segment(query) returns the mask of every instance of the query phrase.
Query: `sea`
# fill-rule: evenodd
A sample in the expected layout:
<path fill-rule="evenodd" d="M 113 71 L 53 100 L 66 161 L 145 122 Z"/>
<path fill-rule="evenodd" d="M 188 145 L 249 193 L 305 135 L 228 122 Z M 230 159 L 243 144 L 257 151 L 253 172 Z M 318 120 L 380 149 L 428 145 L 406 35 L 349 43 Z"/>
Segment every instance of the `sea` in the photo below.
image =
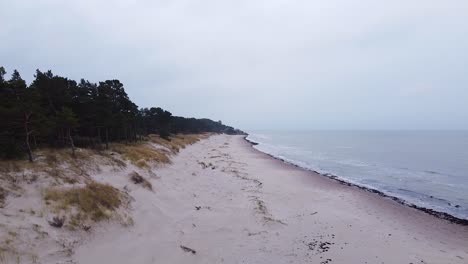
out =
<path fill-rule="evenodd" d="M 327 177 L 334 177 L 353 184 L 382 192 L 389 196 L 398 198 L 407 203 L 445 213 L 463 219 L 468 219 L 468 131 L 276 131 L 249 131 L 248 140 L 257 143 L 254 147 L 263 152 L 306 169 L 318 172 Z"/>

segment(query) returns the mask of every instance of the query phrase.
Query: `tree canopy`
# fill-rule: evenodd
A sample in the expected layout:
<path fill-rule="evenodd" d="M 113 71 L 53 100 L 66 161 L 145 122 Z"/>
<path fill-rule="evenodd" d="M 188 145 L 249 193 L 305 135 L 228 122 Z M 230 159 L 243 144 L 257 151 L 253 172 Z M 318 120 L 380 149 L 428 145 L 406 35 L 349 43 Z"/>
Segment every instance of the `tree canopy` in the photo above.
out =
<path fill-rule="evenodd" d="M 78 82 L 67 78 L 55 75 L 50 70 L 46 72 L 36 71 L 35 78 L 29 86 L 15 69 L 8 80 L 5 69 L 0 66 L 0 134 L 0 158 L 13 158 L 28 155 L 29 160 L 33 160 L 32 150 L 41 146 L 56 147 L 64 147 L 69 146 L 74 150 L 75 146 L 84 147 L 108 146 L 109 142 L 118 141 L 130 142 L 139 140 L 148 134 L 155 133 L 166 139 L 172 134 L 212 132 L 234 134 L 244 133 L 234 128 L 209 119 L 198 119 L 173 116 L 170 112 L 159 107 L 139 108 L 129 97 L 125 91 L 124 86 L 119 80 L 107 80 L 96 84 L 83 79 Z"/>

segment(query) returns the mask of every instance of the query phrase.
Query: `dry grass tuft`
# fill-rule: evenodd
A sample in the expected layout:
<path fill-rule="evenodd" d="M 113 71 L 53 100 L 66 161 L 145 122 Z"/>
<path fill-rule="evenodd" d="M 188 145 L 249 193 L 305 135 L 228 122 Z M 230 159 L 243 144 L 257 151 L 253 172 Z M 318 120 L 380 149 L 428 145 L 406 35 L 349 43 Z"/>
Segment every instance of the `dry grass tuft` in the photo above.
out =
<path fill-rule="evenodd" d="M 50 166 L 54 166 L 63 163 L 71 163 L 76 160 L 83 161 L 89 161 L 92 155 L 96 153 L 96 151 L 91 149 L 76 148 L 75 157 L 73 157 L 71 151 L 67 148 L 62 148 L 58 149 L 54 148 L 44 148 L 37 151 L 37 156 L 44 156 L 44 162 Z"/>
<path fill-rule="evenodd" d="M 43 148 L 35 151 L 36 160 L 32 163 L 22 160 L 0 161 L 0 184 L 4 185 L 3 181 L 12 184 L 17 184 L 19 175 L 23 174 L 21 180 L 34 181 L 42 175 L 53 178 L 59 183 L 67 183 L 72 184 L 82 182 L 89 178 L 90 171 L 96 172 L 100 170 L 100 165 L 111 165 L 120 168 L 126 167 L 125 160 L 129 160 L 135 165 L 141 168 L 149 168 L 151 162 L 162 163 L 170 163 L 170 155 L 178 153 L 180 149 L 210 136 L 210 134 L 207 133 L 203 134 L 183 134 L 171 136 L 169 140 L 163 139 L 157 135 L 150 135 L 146 138 L 151 142 L 162 146 L 166 148 L 153 147 L 151 144 L 143 143 L 126 144 L 114 143 L 111 146 L 112 150 L 120 154 L 123 160 L 118 155 L 114 156 L 112 152 L 92 149 L 77 148 L 75 157 L 72 156 L 70 149 Z M 6 189 L 15 189 L 15 185 L 11 187 Z M 100 162 L 96 161 L 97 157 Z"/>
<path fill-rule="evenodd" d="M 44 198 L 46 202 L 51 201 L 55 202 L 56 209 L 61 210 L 66 210 L 74 206 L 85 218 L 89 218 L 94 221 L 98 221 L 109 218 L 112 212 L 122 204 L 122 195 L 119 190 L 109 185 L 95 182 L 91 182 L 85 186 L 66 189 L 47 189 L 44 193 Z"/>
<path fill-rule="evenodd" d="M 0 263 L 21 263 L 21 256 L 22 256 L 24 252 L 20 252 L 17 248 L 17 238 L 18 234 L 17 233 L 13 231 L 9 231 L 4 237 L 0 239 Z"/>
<path fill-rule="evenodd" d="M 29 162 L 18 160 L 13 161 L 11 160 L 3 160 L 1 161 L 0 162 L 0 175 L 2 174 L 9 173 L 20 172 L 25 165 L 26 167 Z"/>
<path fill-rule="evenodd" d="M 0 208 L 3 208 L 5 204 L 6 195 L 6 191 L 0 186 Z"/>
<path fill-rule="evenodd" d="M 185 147 L 185 146 L 193 144 L 197 142 L 201 139 L 209 137 L 210 134 L 204 133 L 206 134 L 186 134 L 174 135 L 169 138 L 169 140 L 164 139 L 157 135 L 152 134 L 150 135 L 149 136 L 150 141 L 157 144 L 161 145 L 169 149 L 174 153 L 178 153 L 180 149 Z"/>
<path fill-rule="evenodd" d="M 46 166 L 45 172 L 54 178 L 63 180 L 66 183 L 70 183 L 72 184 L 80 181 L 76 179 L 81 176 L 88 177 L 87 171 L 93 170 L 94 171 L 99 171 L 100 164 L 96 163 L 93 159 L 93 156 L 100 154 L 96 150 L 77 148 L 74 158 L 69 149 L 42 149 L 39 153 L 44 156 L 43 162 Z M 38 162 L 39 165 L 42 162 Z"/>
<path fill-rule="evenodd" d="M 92 157 L 95 153 L 94 150 L 82 149 L 77 149 L 75 158 L 74 159 L 68 149 L 42 148 L 34 152 L 36 157 L 33 163 L 25 160 L 0 161 L 0 181 L 5 181 L 8 183 L 16 183 L 19 181 L 26 181 L 29 183 L 36 181 L 41 176 L 54 178 L 57 183 L 69 183 L 71 184 L 79 182 L 84 178 L 88 178 L 86 171 L 93 167 L 96 168 L 100 165 L 92 161 Z"/>
<path fill-rule="evenodd" d="M 97 150 L 96 153 L 97 156 L 102 158 L 101 164 L 102 163 L 103 165 L 107 165 L 119 168 L 120 169 L 122 169 L 126 167 L 128 165 L 123 160 L 119 159 L 115 153 L 107 151 L 99 150 Z"/>
<path fill-rule="evenodd" d="M 150 145 L 143 143 L 138 143 L 132 144 L 127 145 L 121 144 L 113 144 L 112 149 L 116 152 L 122 155 L 123 158 L 131 161 L 135 165 L 141 168 L 145 168 L 149 167 L 148 162 L 166 163 L 170 163 L 168 152 L 164 150 L 155 148 Z"/>
<path fill-rule="evenodd" d="M 152 184 L 142 176 L 136 172 L 135 171 L 131 173 L 130 172 L 130 177 L 133 183 L 136 184 L 140 184 L 145 188 L 151 190 L 152 190 Z"/>

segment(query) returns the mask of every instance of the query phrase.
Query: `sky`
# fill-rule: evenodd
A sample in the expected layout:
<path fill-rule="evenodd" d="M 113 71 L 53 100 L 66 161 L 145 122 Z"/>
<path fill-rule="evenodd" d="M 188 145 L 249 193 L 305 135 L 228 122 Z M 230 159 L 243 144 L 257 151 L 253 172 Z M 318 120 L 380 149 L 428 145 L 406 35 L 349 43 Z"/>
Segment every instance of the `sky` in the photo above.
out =
<path fill-rule="evenodd" d="M 267 129 L 468 129 L 468 1 L 464 0 L 268 0 L 86 0 L 74 1 L 51 0 L 0 0 L 0 64 L 10 73 L 17 68 L 24 79 L 31 83 L 36 68 L 45 71 L 51 69 L 55 74 L 78 80 L 82 78 L 94 82 L 119 78 L 132 100 L 140 107 L 159 106 L 181 116 L 211 118 L 244 130 Z"/>

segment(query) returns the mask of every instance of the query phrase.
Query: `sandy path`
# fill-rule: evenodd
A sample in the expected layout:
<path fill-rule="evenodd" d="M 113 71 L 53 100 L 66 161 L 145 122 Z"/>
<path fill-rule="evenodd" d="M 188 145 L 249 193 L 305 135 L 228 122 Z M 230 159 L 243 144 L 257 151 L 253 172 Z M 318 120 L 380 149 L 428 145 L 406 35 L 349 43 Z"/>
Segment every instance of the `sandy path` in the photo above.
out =
<path fill-rule="evenodd" d="M 215 136 L 182 150 L 173 160 L 173 164 L 156 172 L 160 179 L 151 179 L 155 192 L 139 189 L 132 189 L 134 226 L 125 228 L 117 225 L 109 226 L 97 232 L 75 251 L 74 259 L 80 263 L 236 263 L 468 263 L 468 227 L 455 225 L 410 208 L 404 207 L 392 201 L 358 189 L 341 185 L 333 181 L 282 163 L 254 150 L 241 136 Z"/>

